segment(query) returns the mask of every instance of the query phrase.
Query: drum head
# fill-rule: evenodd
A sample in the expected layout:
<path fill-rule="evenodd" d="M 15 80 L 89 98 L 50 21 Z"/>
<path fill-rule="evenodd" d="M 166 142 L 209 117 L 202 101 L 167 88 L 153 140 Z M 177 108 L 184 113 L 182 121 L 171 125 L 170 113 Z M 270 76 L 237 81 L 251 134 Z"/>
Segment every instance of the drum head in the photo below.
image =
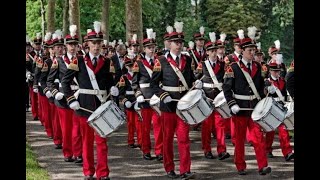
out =
<path fill-rule="evenodd" d="M 191 107 L 195 104 L 201 99 L 202 95 L 202 91 L 198 89 L 194 90 L 193 90 L 184 95 L 177 104 L 177 109 L 182 110 L 187 109 Z"/>
<path fill-rule="evenodd" d="M 160 98 L 156 95 L 154 94 L 151 98 L 149 103 L 150 103 L 151 106 L 153 106 L 159 103 L 160 102 Z"/>
<path fill-rule="evenodd" d="M 100 106 L 89 116 L 88 121 L 94 120 L 97 116 L 100 116 L 103 111 L 109 106 L 110 106 L 111 102 L 111 100 L 108 101 Z"/>
<path fill-rule="evenodd" d="M 215 107 L 220 107 L 223 103 L 227 102 L 226 101 L 223 91 L 221 91 L 214 99 L 213 103 L 215 104 Z"/>
<path fill-rule="evenodd" d="M 273 100 L 272 97 L 266 97 L 264 98 L 258 102 L 252 113 L 251 118 L 254 120 L 258 120 L 265 116 L 269 111 L 272 105 Z"/>

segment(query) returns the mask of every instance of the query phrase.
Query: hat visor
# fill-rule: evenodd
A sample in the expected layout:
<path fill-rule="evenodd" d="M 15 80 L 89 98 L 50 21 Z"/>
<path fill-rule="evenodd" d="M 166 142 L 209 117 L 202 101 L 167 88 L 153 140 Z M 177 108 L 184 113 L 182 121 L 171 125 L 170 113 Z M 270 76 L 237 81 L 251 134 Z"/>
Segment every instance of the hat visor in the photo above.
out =
<path fill-rule="evenodd" d="M 148 43 L 143 45 L 144 47 L 152 45 L 156 45 L 156 43 L 152 42 L 153 43 Z"/>
<path fill-rule="evenodd" d="M 185 40 L 181 38 L 173 38 L 171 39 L 167 39 L 170 41 L 181 41 L 185 42 Z"/>
<path fill-rule="evenodd" d="M 69 40 L 65 42 L 67 43 L 65 44 L 75 43 L 79 43 L 79 41 L 77 40 Z"/>
<path fill-rule="evenodd" d="M 207 48 L 205 49 L 207 50 L 218 49 L 218 47 L 216 46 L 211 46 Z"/>
<path fill-rule="evenodd" d="M 103 39 L 101 38 L 88 38 L 87 41 L 103 41 Z"/>
<path fill-rule="evenodd" d="M 281 71 L 281 69 L 279 68 L 270 68 L 270 71 Z"/>

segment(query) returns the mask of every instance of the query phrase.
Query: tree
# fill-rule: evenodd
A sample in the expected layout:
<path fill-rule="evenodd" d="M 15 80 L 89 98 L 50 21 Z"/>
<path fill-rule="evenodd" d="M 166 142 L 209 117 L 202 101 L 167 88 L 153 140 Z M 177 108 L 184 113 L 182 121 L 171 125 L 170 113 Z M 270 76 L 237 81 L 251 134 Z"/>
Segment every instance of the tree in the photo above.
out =
<path fill-rule="evenodd" d="M 79 42 L 82 42 L 82 37 L 80 33 L 81 32 L 80 29 L 80 16 L 79 5 L 79 1 L 77 0 L 69 0 L 69 19 L 70 25 L 76 25 L 77 27 L 77 34 L 79 38 Z"/>
<path fill-rule="evenodd" d="M 42 35 L 43 38 L 45 34 L 45 11 L 44 4 L 44 0 L 40 0 L 41 6 L 40 5 L 41 9 L 41 21 L 42 19 L 41 23 L 41 27 L 42 31 L 41 29 Z"/>
<path fill-rule="evenodd" d="M 68 13 L 69 9 L 69 0 L 64 0 L 63 3 L 64 1 L 63 12 L 63 33 L 64 35 L 68 34 L 69 20 L 68 22 L 69 17 Z"/>
<path fill-rule="evenodd" d="M 36 0 L 37 1 L 31 0 L 27 0 L 26 5 L 26 32 L 30 38 L 31 38 L 35 37 L 37 32 L 42 32 L 41 29 L 41 5 L 40 1 Z"/>
<path fill-rule="evenodd" d="M 143 27 L 142 22 L 142 0 L 126 0 L 126 41 L 129 42 L 133 34 L 137 34 L 137 39 L 143 39 L 143 35 L 142 31 Z"/>
<path fill-rule="evenodd" d="M 102 32 L 105 36 L 104 35 L 104 39 L 109 41 L 109 21 L 110 5 L 110 0 L 102 0 L 102 15 L 101 19 L 102 23 Z"/>
<path fill-rule="evenodd" d="M 47 32 L 54 32 L 55 30 L 55 0 L 48 0 L 47 13 Z"/>

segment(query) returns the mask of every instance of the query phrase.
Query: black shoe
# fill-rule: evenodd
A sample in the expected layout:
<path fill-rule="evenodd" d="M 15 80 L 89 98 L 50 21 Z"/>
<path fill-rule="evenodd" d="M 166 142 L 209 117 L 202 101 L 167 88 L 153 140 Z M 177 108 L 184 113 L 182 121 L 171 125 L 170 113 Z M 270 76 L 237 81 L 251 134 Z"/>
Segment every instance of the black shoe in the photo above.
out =
<path fill-rule="evenodd" d="M 272 152 L 269 152 L 267 155 L 268 158 L 273 158 L 274 156 Z"/>
<path fill-rule="evenodd" d="M 167 173 L 167 177 L 172 178 L 170 179 L 174 179 L 179 178 L 179 174 L 178 176 L 174 171 L 173 169 L 172 171 L 171 171 Z"/>
<path fill-rule="evenodd" d="M 223 160 L 230 157 L 230 154 L 226 152 L 223 152 L 219 154 L 218 157 L 219 160 Z"/>
<path fill-rule="evenodd" d="M 214 159 L 214 157 L 211 151 L 205 153 L 205 158 L 210 159 Z"/>
<path fill-rule="evenodd" d="M 90 176 L 86 176 L 85 175 L 84 180 L 92 180 L 96 179 L 92 176 L 94 175 L 88 175 Z"/>
<path fill-rule="evenodd" d="M 129 144 L 128 146 L 131 148 L 137 148 L 138 146 L 134 144 Z"/>
<path fill-rule="evenodd" d="M 151 154 L 149 153 L 145 154 L 144 153 L 143 158 L 147 160 L 152 160 Z"/>
<path fill-rule="evenodd" d="M 62 149 L 62 145 L 60 144 L 56 144 L 55 150 L 56 149 Z"/>
<path fill-rule="evenodd" d="M 231 135 L 230 134 L 226 134 L 228 135 L 225 135 L 225 139 L 231 139 Z"/>
<path fill-rule="evenodd" d="M 79 157 L 75 157 L 74 162 L 77 163 L 82 163 L 83 161 L 83 160 L 82 156 L 77 156 Z"/>
<path fill-rule="evenodd" d="M 162 161 L 163 159 L 163 155 L 161 154 L 157 155 L 156 156 L 157 161 Z"/>
<path fill-rule="evenodd" d="M 294 153 L 290 152 L 292 153 L 290 153 L 285 156 L 285 160 L 287 161 L 291 161 L 289 160 L 294 159 Z"/>
<path fill-rule="evenodd" d="M 73 162 L 75 160 L 71 157 L 65 157 L 64 160 L 66 162 Z"/>
<path fill-rule="evenodd" d="M 110 180 L 110 178 L 108 177 L 100 177 L 100 179 L 98 180 Z"/>
<path fill-rule="evenodd" d="M 39 120 L 39 118 L 38 117 L 34 117 L 33 121 L 34 120 Z"/>
<path fill-rule="evenodd" d="M 239 170 L 238 173 L 240 175 L 247 175 L 247 172 L 244 170 Z"/>
<path fill-rule="evenodd" d="M 265 175 L 269 173 L 271 173 L 271 168 L 269 167 L 265 167 L 260 170 L 259 171 L 259 175 Z"/>
<path fill-rule="evenodd" d="M 187 172 L 181 175 L 180 176 L 181 179 L 195 179 L 196 174 L 193 172 Z"/>

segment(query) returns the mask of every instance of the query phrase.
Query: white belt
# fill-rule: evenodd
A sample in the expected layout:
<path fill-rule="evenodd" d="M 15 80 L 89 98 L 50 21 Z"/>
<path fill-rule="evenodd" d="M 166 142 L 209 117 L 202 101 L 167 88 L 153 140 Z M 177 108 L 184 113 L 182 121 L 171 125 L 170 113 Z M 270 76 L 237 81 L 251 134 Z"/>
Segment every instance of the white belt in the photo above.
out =
<path fill-rule="evenodd" d="M 55 83 L 60 83 L 60 80 L 59 79 L 55 79 L 54 82 Z"/>
<path fill-rule="evenodd" d="M 126 91 L 126 95 L 134 95 L 134 91 Z"/>
<path fill-rule="evenodd" d="M 167 86 L 163 86 L 162 89 L 166 91 L 176 92 L 180 92 L 188 90 L 183 86 L 175 87 Z"/>
<path fill-rule="evenodd" d="M 203 83 L 203 87 L 208 88 L 217 88 L 222 86 L 222 83 L 213 84 L 211 83 Z"/>
<path fill-rule="evenodd" d="M 233 97 L 237 99 L 244 100 L 251 100 L 256 99 L 256 96 L 254 95 L 240 95 L 234 94 Z"/>
<path fill-rule="evenodd" d="M 107 93 L 107 91 L 105 90 L 100 90 L 94 89 L 96 90 L 90 89 L 79 89 L 79 91 L 78 89 L 79 93 L 84 94 L 96 95 L 101 94 L 102 95 Z"/>
<path fill-rule="evenodd" d="M 280 99 L 281 98 L 277 97 L 272 99 L 276 100 L 274 101 L 280 101 Z"/>
<path fill-rule="evenodd" d="M 139 84 L 140 88 L 145 88 L 150 87 L 150 83 L 143 83 Z"/>
<path fill-rule="evenodd" d="M 78 90 L 79 88 L 79 86 L 75 85 L 70 85 L 72 91 L 73 90 Z M 59 83 L 59 87 L 62 87 L 61 83 Z"/>

